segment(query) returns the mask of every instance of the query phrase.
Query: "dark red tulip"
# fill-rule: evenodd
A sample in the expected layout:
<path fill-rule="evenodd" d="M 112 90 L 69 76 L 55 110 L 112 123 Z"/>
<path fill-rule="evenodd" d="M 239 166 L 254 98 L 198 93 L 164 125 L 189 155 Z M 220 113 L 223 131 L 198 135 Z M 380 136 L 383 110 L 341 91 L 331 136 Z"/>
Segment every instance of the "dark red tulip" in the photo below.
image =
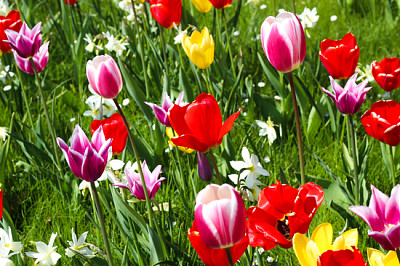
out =
<path fill-rule="evenodd" d="M 354 73 L 357 66 L 360 51 L 358 46 L 354 34 L 348 33 L 340 40 L 334 40 L 326 39 L 322 41 L 320 45 L 321 49 L 319 56 L 321 61 L 331 76 L 335 79 L 345 79 L 351 77 Z"/>
<path fill-rule="evenodd" d="M 320 266 L 338 266 L 336 265 L 345 266 L 368 266 L 368 265 L 364 260 L 362 255 L 358 248 L 354 247 L 353 246 L 353 250 L 348 249 L 340 250 L 332 251 L 334 250 L 329 250 L 325 251 L 322 255 L 318 257 L 318 260 L 317 265 Z"/>
<path fill-rule="evenodd" d="M 111 144 L 113 155 L 119 154 L 123 151 L 125 147 L 127 142 L 128 132 L 125 126 L 121 115 L 115 112 L 110 118 L 101 120 L 94 120 L 91 124 L 91 131 L 92 135 L 102 124 L 104 134 L 106 139 L 113 139 Z"/>
<path fill-rule="evenodd" d="M 10 45 L 2 41 L 9 40 L 4 31 L 8 29 L 14 31 L 19 32 L 21 27 L 22 27 L 22 23 L 20 19 L 20 14 L 17 10 L 13 10 L 9 12 L 9 13 L 6 17 L 2 16 L 0 16 L 0 50 L 5 53 L 7 53 L 11 52 L 11 48 Z"/>
<path fill-rule="evenodd" d="M 391 91 L 395 89 L 400 87 L 400 59 L 396 58 L 385 58 L 380 62 L 373 61 L 372 66 L 372 73 L 376 81 L 379 85 L 381 87 L 386 91 Z"/>
<path fill-rule="evenodd" d="M 215 8 L 220 9 L 230 6 L 232 4 L 232 0 L 209 0 Z"/>
<path fill-rule="evenodd" d="M 152 15 L 155 20 L 163 26 L 163 27 L 168 29 L 172 27 L 173 27 L 174 22 L 177 26 L 180 23 L 181 19 L 182 5 L 181 0 L 150 0 L 150 6 L 151 4 L 150 10 Z"/>
<path fill-rule="evenodd" d="M 73 5 L 78 1 L 76 0 L 64 0 L 65 3 L 69 5 Z"/>
<path fill-rule="evenodd" d="M 295 233 L 305 234 L 308 230 L 310 224 L 319 206 L 321 205 L 324 198 L 324 193 L 321 187 L 310 182 L 305 184 L 298 189 L 296 189 L 286 184 L 282 185 L 278 180 L 277 183 L 263 189 L 260 193 L 257 207 L 250 207 L 247 211 L 247 229 L 250 245 L 254 247 L 260 246 L 265 250 L 269 250 L 275 247 L 277 244 L 283 248 L 288 248 L 292 247 L 292 239 Z"/>

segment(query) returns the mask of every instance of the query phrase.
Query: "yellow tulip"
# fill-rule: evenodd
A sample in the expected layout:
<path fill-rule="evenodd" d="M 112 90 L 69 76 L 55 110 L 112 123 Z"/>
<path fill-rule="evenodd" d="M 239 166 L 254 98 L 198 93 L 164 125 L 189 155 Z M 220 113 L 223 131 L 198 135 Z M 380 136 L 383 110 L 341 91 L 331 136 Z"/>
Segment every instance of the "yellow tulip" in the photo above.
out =
<path fill-rule="evenodd" d="M 166 129 L 166 133 L 169 138 L 172 139 L 170 138 L 174 137 L 174 133 L 172 127 L 167 127 Z M 195 150 L 185 147 L 178 146 L 178 149 L 184 152 L 189 154 L 193 152 Z M 172 147 L 176 146 L 170 139 L 168 142 Z M 180 136 L 176 134 L 176 132 L 175 131 L 175 136 Z"/>
<path fill-rule="evenodd" d="M 201 69 L 205 69 L 210 66 L 214 59 L 214 47 L 215 45 L 212 37 L 209 32 L 206 26 L 201 32 L 195 31 L 192 34 L 190 38 L 186 33 L 183 37 L 182 44 L 184 50 L 187 55 L 194 64 Z"/>
<path fill-rule="evenodd" d="M 205 13 L 210 11 L 212 7 L 212 3 L 208 0 L 191 0 L 192 4 L 199 10 L 199 12 Z"/>
<path fill-rule="evenodd" d="M 351 245 L 357 247 L 358 241 L 358 229 L 352 229 L 347 231 L 335 239 L 334 243 L 332 244 L 333 235 L 333 231 L 332 227 L 330 223 L 323 223 L 318 226 L 313 232 L 310 240 L 303 234 L 296 233 L 293 238 L 293 246 L 295 254 L 299 261 L 302 266 L 316 266 L 318 258 L 321 254 L 328 250 L 334 250 L 351 249 Z"/>
<path fill-rule="evenodd" d="M 386 255 L 381 252 L 381 251 L 371 248 L 367 248 L 367 250 L 368 260 L 371 266 L 399 266 L 400 264 L 397 258 L 396 253 L 395 251 L 389 251 Z"/>

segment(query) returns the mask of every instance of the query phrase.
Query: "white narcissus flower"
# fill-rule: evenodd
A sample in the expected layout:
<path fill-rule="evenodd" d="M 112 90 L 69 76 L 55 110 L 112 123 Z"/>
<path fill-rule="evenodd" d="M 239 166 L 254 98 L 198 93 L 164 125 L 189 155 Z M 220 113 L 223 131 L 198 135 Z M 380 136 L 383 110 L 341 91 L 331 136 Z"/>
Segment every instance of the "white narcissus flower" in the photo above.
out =
<path fill-rule="evenodd" d="M 0 265 L 5 266 L 14 266 L 14 264 L 10 259 L 6 258 L 0 258 Z"/>
<path fill-rule="evenodd" d="M 84 40 L 89 44 L 84 48 L 89 52 L 93 52 L 93 51 L 95 48 L 101 50 L 102 50 L 104 49 L 100 46 L 95 44 L 94 40 L 92 40 L 91 36 L 88 34 L 86 34 Z"/>
<path fill-rule="evenodd" d="M 105 46 L 105 48 L 109 51 L 115 51 L 119 57 L 120 56 L 121 56 L 124 50 L 125 52 L 126 48 L 126 46 L 129 44 L 127 42 L 123 40 L 119 40 L 113 35 L 108 32 L 105 33 L 103 32 L 104 37 L 107 38 L 108 42 Z"/>
<path fill-rule="evenodd" d="M 26 255 L 29 257 L 35 258 L 35 264 L 43 265 L 44 266 L 55 265 L 57 262 L 61 257 L 61 255 L 55 251 L 58 247 L 53 247 L 54 241 L 57 235 L 57 233 L 53 234 L 53 232 L 50 239 L 48 246 L 43 242 L 36 242 L 36 247 L 38 252 L 26 252 Z"/>
<path fill-rule="evenodd" d="M 315 6 L 311 11 L 309 8 L 305 7 L 305 8 L 302 14 L 298 15 L 299 18 L 302 24 L 304 29 L 309 28 L 314 28 L 319 18 L 318 14 L 317 16 L 317 10 Z"/>
<path fill-rule="evenodd" d="M 89 90 L 92 94 L 93 95 L 89 96 L 85 102 L 89 107 L 91 109 L 84 112 L 83 115 L 88 117 L 92 115 L 93 119 L 98 119 L 98 120 L 102 119 L 100 116 L 100 105 L 102 104 L 103 111 L 103 115 L 107 117 L 109 117 L 118 110 L 116 106 L 112 99 L 102 99 L 102 97 L 95 92 L 89 84 Z"/>
<path fill-rule="evenodd" d="M 7 134 L 7 130 L 9 130 L 5 127 L 0 127 L 0 140 L 1 138 L 4 142 L 6 140 Z"/>
<path fill-rule="evenodd" d="M 174 27 L 178 32 L 178 34 L 175 38 L 174 36 L 174 44 L 181 44 L 183 40 L 183 36 L 188 33 L 187 32 L 186 30 L 184 31 L 181 30 L 181 25 L 180 23 L 178 28 L 175 23 L 173 23 Z"/>
<path fill-rule="evenodd" d="M 269 116 L 267 122 L 264 122 L 260 120 L 256 120 L 257 125 L 261 128 L 259 132 L 259 136 L 268 136 L 269 145 L 271 146 L 276 139 L 277 137 L 276 131 L 275 131 L 273 122 L 271 120 Z"/>
<path fill-rule="evenodd" d="M 92 258 L 95 257 L 94 253 L 96 253 L 83 245 L 86 239 L 88 232 L 85 232 L 77 239 L 76 233 L 75 235 L 74 231 L 72 227 L 72 241 L 68 241 L 70 247 L 66 248 L 65 250 L 67 257 L 71 257 L 75 256 L 76 252 L 77 252 L 84 256 L 88 258 Z"/>
<path fill-rule="evenodd" d="M 5 247 L 11 251 L 13 251 L 13 253 L 8 256 L 11 256 L 15 254 L 20 253 L 23 247 L 22 243 L 20 242 L 13 242 L 12 232 L 11 227 L 8 227 L 8 235 L 7 233 L 4 229 L 0 228 L 0 233 L 1 243 L 0 241 L 1 248 Z M 2 255 L 3 252 L 0 252 L 1 254 Z M 6 257 L 5 256 L 0 256 L 2 257 Z"/>

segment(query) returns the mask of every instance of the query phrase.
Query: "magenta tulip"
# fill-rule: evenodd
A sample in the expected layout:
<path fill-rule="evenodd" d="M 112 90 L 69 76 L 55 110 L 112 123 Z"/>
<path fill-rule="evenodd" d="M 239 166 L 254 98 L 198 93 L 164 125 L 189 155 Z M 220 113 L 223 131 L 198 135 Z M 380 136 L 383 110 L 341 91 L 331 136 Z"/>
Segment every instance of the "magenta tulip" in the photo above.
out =
<path fill-rule="evenodd" d="M 232 247 L 233 246 L 241 241 L 245 235 L 246 213 L 244 204 L 238 192 L 231 185 L 225 184 L 220 186 L 215 184 L 211 184 L 199 192 L 196 198 L 195 214 L 195 218 L 199 234 L 203 242 L 210 248 L 216 249 Z"/>
<path fill-rule="evenodd" d="M 16 52 L 19 56 L 23 58 L 27 58 L 34 57 L 39 50 L 41 46 L 42 42 L 41 29 L 41 21 L 31 30 L 24 21 L 19 33 L 12 30 L 5 30 L 8 40 L 4 40 L 4 42 L 9 44 L 14 52 Z"/>
<path fill-rule="evenodd" d="M 155 104 L 145 102 L 146 104 L 152 108 L 155 115 L 158 121 L 164 125 L 168 127 L 171 127 L 171 125 L 168 118 L 168 112 L 169 110 L 174 104 L 166 92 L 165 92 L 163 97 L 162 106 L 159 106 Z M 185 105 L 187 103 L 182 102 L 183 97 L 185 92 L 181 92 L 177 99 L 176 98 L 175 104 L 181 106 Z"/>
<path fill-rule="evenodd" d="M 36 70 L 39 73 L 45 68 L 48 62 L 49 58 L 49 51 L 48 53 L 49 42 L 47 42 L 41 46 L 38 52 L 32 58 L 34 62 Z M 34 70 L 31 63 L 30 59 L 21 57 L 18 53 L 14 52 L 13 53 L 17 66 L 24 72 L 30 74 L 34 74 Z"/>
<path fill-rule="evenodd" d="M 264 51 L 271 64 L 279 71 L 285 73 L 289 72 L 299 67 L 304 60 L 306 53 L 306 42 L 303 28 L 299 20 L 294 13 L 284 12 L 279 13 L 276 17 L 269 16 L 263 23 L 261 27 L 261 40 Z"/>
<path fill-rule="evenodd" d="M 86 71 L 89 82 L 95 92 L 104 98 L 111 99 L 116 98 L 122 88 L 123 84 L 121 73 L 117 64 L 111 56 L 107 55 L 97 56 L 94 59 L 87 62 Z"/>
<path fill-rule="evenodd" d="M 107 164 L 108 158 L 108 152 L 112 139 L 106 140 L 101 126 L 95 131 L 90 144 L 87 137 L 78 124 L 76 126 L 71 139 L 71 148 L 60 138 L 57 138 L 57 142 L 63 153 L 74 175 L 88 182 L 95 181 L 102 175 Z"/>

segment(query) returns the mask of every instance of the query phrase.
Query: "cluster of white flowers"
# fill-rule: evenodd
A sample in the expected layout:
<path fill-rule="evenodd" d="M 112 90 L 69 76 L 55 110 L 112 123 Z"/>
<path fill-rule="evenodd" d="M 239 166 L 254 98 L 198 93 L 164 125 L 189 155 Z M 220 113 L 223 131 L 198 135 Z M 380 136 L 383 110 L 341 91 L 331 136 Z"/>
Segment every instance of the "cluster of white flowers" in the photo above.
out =
<path fill-rule="evenodd" d="M 110 117 L 113 113 L 117 111 L 117 108 L 114 103 L 111 99 L 105 99 L 103 98 L 95 92 L 89 84 L 89 90 L 92 94 L 85 102 L 89 107 L 91 109 L 84 112 L 83 115 L 88 117 L 91 116 L 95 119 L 100 120 L 102 119 L 100 112 L 100 108 L 102 108 L 102 115 L 108 117 Z"/>
<path fill-rule="evenodd" d="M 124 51 L 126 50 L 126 46 L 128 45 L 127 40 L 123 38 L 120 40 L 119 41 L 117 37 L 114 37 L 114 35 L 107 31 L 106 33 L 102 33 L 107 40 L 108 41 L 105 47 L 108 51 L 114 51 L 119 56 L 121 56 Z"/>
<path fill-rule="evenodd" d="M 358 66 L 355 71 L 358 73 L 359 73 L 359 75 L 357 79 L 357 81 L 363 81 L 367 79 L 369 83 L 374 81 L 374 78 L 372 72 L 372 66 L 371 68 L 372 62 L 371 64 L 367 64 L 365 67 L 360 64 Z"/>
<path fill-rule="evenodd" d="M 123 0 L 118 3 L 119 8 L 120 8 L 128 13 L 129 15 L 126 17 L 129 22 L 135 23 L 135 18 L 134 13 L 132 7 L 132 1 L 130 0 Z M 139 17 L 141 14 L 145 15 L 144 9 L 144 5 L 140 3 L 139 5 L 135 4 L 136 14 L 138 17 L 138 22 L 141 23 L 142 23 L 141 19 Z"/>
<path fill-rule="evenodd" d="M 7 16 L 7 15 L 11 10 L 10 6 L 9 5 L 7 0 L 0 0 L 0 15 L 3 16 Z"/>
<path fill-rule="evenodd" d="M 311 11 L 309 8 L 305 7 L 305 8 L 302 14 L 298 15 L 299 20 L 300 20 L 306 34 L 309 39 L 311 37 L 309 32 L 308 29 L 311 28 L 315 27 L 318 20 L 319 20 L 319 16 L 317 14 L 317 10 L 315 6 Z"/>

